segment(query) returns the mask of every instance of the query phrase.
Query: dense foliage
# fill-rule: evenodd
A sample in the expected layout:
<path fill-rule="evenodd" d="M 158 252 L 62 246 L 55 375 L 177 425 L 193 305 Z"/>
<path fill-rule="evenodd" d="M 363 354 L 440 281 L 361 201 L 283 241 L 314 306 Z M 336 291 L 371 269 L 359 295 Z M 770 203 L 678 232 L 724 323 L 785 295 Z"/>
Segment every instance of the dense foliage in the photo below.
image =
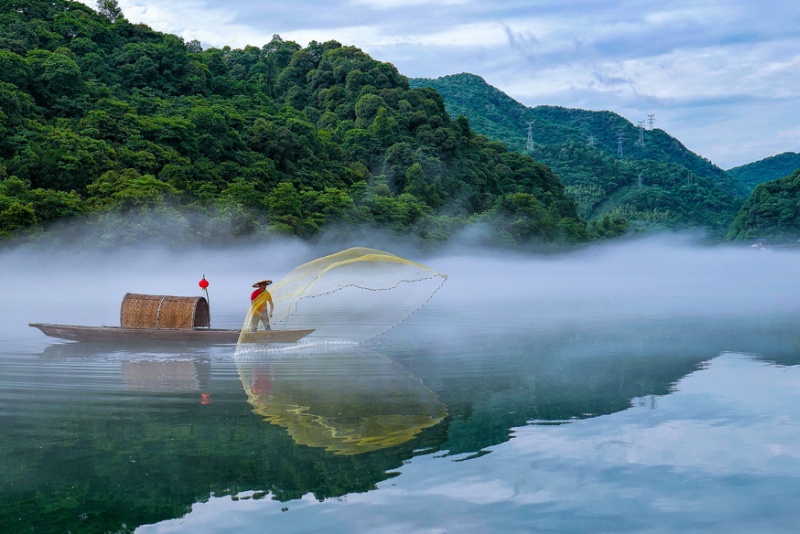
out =
<path fill-rule="evenodd" d="M 716 236 L 724 235 L 742 203 L 741 199 L 724 191 L 708 180 L 696 176 L 681 165 L 660 161 L 619 159 L 581 143 L 537 146 L 532 153 L 536 159 L 546 161 L 567 186 L 566 191 L 577 202 L 579 215 L 593 222 L 604 218 L 625 219 L 642 229 L 685 229 L 703 227 Z"/>
<path fill-rule="evenodd" d="M 378 227 L 428 240 L 443 240 L 474 222 L 488 231 L 487 237 L 519 244 L 584 241 L 589 231 L 551 169 L 472 131 L 466 120 L 451 120 L 440 95 L 431 88 L 415 88 L 390 64 L 376 61 L 359 50 L 335 42 L 311 43 L 305 48 L 276 36 L 262 47 L 208 49 L 127 21 L 114 0 L 101 0 L 99 13 L 80 3 L 64 0 L 0 0 L 0 236 L 37 228 L 69 216 L 92 220 L 96 239 L 134 239 L 143 234 L 168 234 L 172 242 L 240 236 L 292 235 L 310 239 L 335 226 L 350 228 Z"/>
<path fill-rule="evenodd" d="M 796 243 L 800 237 L 800 168 L 790 176 L 758 185 L 735 219 L 726 237 L 731 240 L 760 240 L 773 243 Z"/>
<path fill-rule="evenodd" d="M 637 225 L 673 228 L 702 226 L 719 235 L 724 233 L 748 193 L 745 187 L 709 161 L 696 155 L 662 130 L 635 126 L 615 113 L 590 111 L 551 106 L 526 107 L 488 84 L 476 75 L 460 74 L 434 79 L 411 79 L 411 87 L 434 87 L 444 98 L 447 111 L 454 116 L 465 115 L 477 132 L 502 142 L 515 151 L 526 153 L 552 168 L 577 203 L 580 215 L 591 220 L 626 218 Z M 533 147 L 528 147 L 527 132 L 528 124 L 531 128 Z"/>
<path fill-rule="evenodd" d="M 796 169 L 800 169 L 800 153 L 788 152 L 773 156 L 745 165 L 729 169 L 727 172 L 752 191 L 759 184 L 771 181 L 788 176 L 793 173 Z"/>

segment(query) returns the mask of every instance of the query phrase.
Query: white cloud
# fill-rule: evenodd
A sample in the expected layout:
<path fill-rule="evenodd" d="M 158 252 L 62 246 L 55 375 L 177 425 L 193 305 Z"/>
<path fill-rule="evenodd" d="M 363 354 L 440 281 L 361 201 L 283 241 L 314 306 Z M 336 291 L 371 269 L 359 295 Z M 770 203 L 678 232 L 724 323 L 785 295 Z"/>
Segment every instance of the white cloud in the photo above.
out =
<path fill-rule="evenodd" d="M 507 484 L 500 480 L 485 480 L 472 478 L 430 487 L 429 489 L 421 491 L 421 493 L 454 500 L 465 501 L 474 504 L 487 504 L 496 503 L 508 500 L 514 497 L 513 489 L 508 487 Z"/>
<path fill-rule="evenodd" d="M 360 5 L 380 10 L 410 7 L 411 6 L 427 6 L 433 4 L 447 6 L 454 6 L 468 4 L 473 0 L 442 0 L 438 1 L 424 0 L 352 0 L 353 5 Z"/>

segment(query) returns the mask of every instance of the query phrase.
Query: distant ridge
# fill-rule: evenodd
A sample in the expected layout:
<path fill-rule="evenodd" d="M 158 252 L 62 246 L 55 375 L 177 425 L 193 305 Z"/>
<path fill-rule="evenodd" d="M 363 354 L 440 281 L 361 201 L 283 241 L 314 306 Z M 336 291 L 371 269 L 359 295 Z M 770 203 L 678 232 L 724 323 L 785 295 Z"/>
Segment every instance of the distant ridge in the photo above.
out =
<path fill-rule="evenodd" d="M 643 230 L 704 227 L 717 237 L 724 234 L 749 193 L 748 188 L 710 161 L 688 150 L 680 141 L 658 128 L 645 129 L 610 111 L 592 111 L 545 105 L 528 108 L 485 82 L 479 75 L 463 73 L 432 79 L 409 79 L 410 87 L 432 87 L 443 97 L 446 110 L 453 118 L 464 115 L 475 132 L 506 145 L 509 149 L 526 154 L 550 167 L 566 186 L 566 191 L 576 202 L 579 214 L 588 220 L 602 221 L 624 218 Z M 528 146 L 527 133 L 528 124 L 532 127 L 532 147 Z"/>
<path fill-rule="evenodd" d="M 800 153 L 790 152 L 786 152 L 774 156 L 768 157 L 758 161 L 744 165 L 729 169 L 728 173 L 747 187 L 752 191 L 757 185 L 786 177 L 792 174 L 795 170 L 800 169 Z"/>
<path fill-rule="evenodd" d="M 744 197 L 748 195 L 748 190 L 718 166 L 689 150 L 677 139 L 658 128 L 644 131 L 645 141 L 643 146 L 637 144 L 639 133 L 638 127 L 623 117 L 611 111 L 594 111 L 546 105 L 541 105 L 531 108 L 515 100 L 487 83 L 478 75 L 462 73 L 433 79 L 413 78 L 409 80 L 411 87 L 433 87 L 443 96 L 448 113 L 454 118 L 462 114 L 468 118 L 474 130 L 492 139 L 503 142 L 509 148 L 516 151 L 524 151 L 526 147 L 526 122 L 533 121 L 533 141 L 538 145 L 554 145 L 572 142 L 588 144 L 591 135 L 594 147 L 615 158 L 618 152 L 618 135 L 624 136 L 623 149 L 625 159 L 659 161 L 679 164 L 696 175 L 710 180 L 729 193 Z"/>

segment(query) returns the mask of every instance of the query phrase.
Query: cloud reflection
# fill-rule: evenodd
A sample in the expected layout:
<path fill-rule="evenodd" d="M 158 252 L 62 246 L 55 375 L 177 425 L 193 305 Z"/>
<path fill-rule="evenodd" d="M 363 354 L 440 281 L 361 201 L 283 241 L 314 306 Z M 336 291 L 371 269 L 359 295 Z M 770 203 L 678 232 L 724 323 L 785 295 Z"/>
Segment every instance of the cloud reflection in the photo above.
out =
<path fill-rule="evenodd" d="M 302 528 L 292 527 L 275 514 L 281 503 L 262 501 L 243 504 L 220 498 L 196 507 L 184 518 L 140 529 L 144 532 L 186 531 L 202 517 L 206 525 L 222 525 L 222 518 L 242 520 L 243 532 L 255 532 L 253 525 L 285 525 L 288 532 L 323 530 L 354 533 L 357 525 L 393 525 L 387 529 L 366 527 L 369 532 L 396 532 L 398 527 L 407 532 L 456 531 L 462 532 L 581 531 L 694 531 L 715 532 L 748 531 L 792 532 L 780 517 L 789 516 L 800 477 L 800 456 L 795 445 L 800 439 L 800 418 L 795 410 L 800 377 L 799 367 L 783 368 L 754 360 L 750 355 L 724 354 L 679 382 L 674 393 L 659 398 L 655 410 L 647 403 L 615 414 L 556 426 L 532 425 L 516 429 L 514 439 L 493 449 L 491 454 L 462 463 L 431 455 L 414 458 L 401 469 L 401 476 L 379 484 L 379 491 L 349 495 L 344 500 L 312 504 L 305 499 L 283 505 L 301 516 Z M 746 387 L 731 377 L 748 376 Z M 751 407 L 757 418 L 741 412 L 742 407 Z"/>

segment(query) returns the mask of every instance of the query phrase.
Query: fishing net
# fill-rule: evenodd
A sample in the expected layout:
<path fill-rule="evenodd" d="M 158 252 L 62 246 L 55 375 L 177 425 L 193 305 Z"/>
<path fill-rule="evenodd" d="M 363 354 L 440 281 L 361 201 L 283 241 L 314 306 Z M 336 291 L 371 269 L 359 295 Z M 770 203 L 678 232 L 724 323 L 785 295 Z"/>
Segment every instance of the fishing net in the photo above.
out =
<path fill-rule="evenodd" d="M 383 251 L 359 247 L 345 250 L 301 265 L 271 286 L 254 301 L 246 315 L 239 342 L 252 343 L 252 336 L 247 336 L 254 324 L 253 317 L 270 297 L 275 308 L 270 323 L 272 330 L 289 330 L 314 329 L 313 338 L 357 343 L 376 336 L 402 322 L 425 304 L 443 284 L 447 277 L 422 265 Z"/>

